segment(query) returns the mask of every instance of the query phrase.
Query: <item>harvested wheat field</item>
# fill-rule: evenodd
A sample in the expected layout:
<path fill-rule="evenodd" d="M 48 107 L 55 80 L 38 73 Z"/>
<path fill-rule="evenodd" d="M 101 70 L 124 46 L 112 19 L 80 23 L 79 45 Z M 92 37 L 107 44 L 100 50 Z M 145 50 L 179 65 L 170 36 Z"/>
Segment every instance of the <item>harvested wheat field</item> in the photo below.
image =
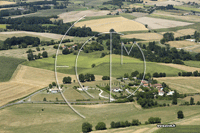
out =
<path fill-rule="evenodd" d="M 192 72 L 197 70 L 200 71 L 200 68 L 193 67 L 182 65 L 177 64 L 163 63 L 157 63 L 160 65 L 164 65 L 175 68 L 185 71 L 189 72 L 193 71 Z M 178 72 L 177 75 L 178 77 Z"/>
<path fill-rule="evenodd" d="M 193 35 L 195 31 L 194 29 L 181 29 L 183 30 L 179 30 L 175 32 L 171 31 L 173 32 L 168 31 L 171 33 L 175 33 L 174 34 L 175 39 L 177 37 L 179 37 L 187 35 Z M 161 32 L 162 35 L 166 33 L 167 32 Z"/>
<path fill-rule="evenodd" d="M 123 17 L 113 17 L 115 18 L 111 18 L 99 19 L 86 21 L 80 22 L 75 25 L 77 27 L 83 27 L 81 26 L 91 27 L 93 31 L 104 32 L 109 32 L 110 29 L 114 29 L 116 32 L 131 31 L 143 31 L 148 30 L 144 25 L 139 23 L 132 20 L 127 19 Z"/>
<path fill-rule="evenodd" d="M 103 11 L 91 10 L 88 10 L 84 11 L 75 11 L 63 13 L 59 15 L 58 15 L 61 20 L 62 18 L 64 23 L 68 22 L 72 22 L 77 20 L 82 17 L 86 15 L 86 17 L 99 16 L 107 15 L 110 11 Z"/>
<path fill-rule="evenodd" d="M 122 36 L 122 37 L 127 38 L 135 38 L 145 40 L 159 40 L 163 38 L 163 36 L 159 34 L 155 33 L 141 33 L 137 34 L 130 34 Z"/>
<path fill-rule="evenodd" d="M 193 35 L 195 31 L 195 29 L 181 29 L 183 30 L 179 30 L 175 32 L 180 33 L 184 35 Z"/>
<path fill-rule="evenodd" d="M 168 28 L 180 26 L 185 26 L 193 24 L 193 23 L 184 22 L 171 20 L 161 19 L 157 18 L 145 17 L 140 17 L 142 18 L 138 18 L 134 20 L 145 25 L 146 23 L 150 29 L 155 29 Z"/>
<path fill-rule="evenodd" d="M 169 84 L 169 87 L 176 90 L 180 93 L 199 93 L 200 91 L 200 87 L 199 89 L 200 83 L 200 77 L 167 77 L 163 78 L 157 78 L 155 79 L 162 83 L 163 82 L 165 82 L 168 86 Z"/>
<path fill-rule="evenodd" d="M 197 45 L 197 43 L 189 41 L 183 40 L 185 41 L 170 41 L 166 43 L 168 44 L 172 47 L 181 48 L 191 46 Z"/>
<path fill-rule="evenodd" d="M 179 13 L 175 14 L 170 14 L 169 12 L 165 12 L 157 11 L 154 13 L 150 15 L 153 16 L 165 16 L 170 17 L 176 19 L 180 19 L 184 21 L 187 20 L 185 21 L 198 22 L 200 21 L 200 16 L 192 15 L 182 16 L 182 14 L 181 13 L 177 14 Z"/>
<path fill-rule="evenodd" d="M 15 2 L 4 1 L 0 1 L 0 5 L 5 5 L 16 4 Z"/>
<path fill-rule="evenodd" d="M 196 45 L 192 46 L 186 47 L 183 49 L 186 50 L 193 52 L 199 53 L 200 51 L 200 45 Z M 199 42 L 198 44 L 200 44 Z"/>
<path fill-rule="evenodd" d="M 160 1 L 156 2 L 158 1 L 152 1 L 145 4 L 148 5 L 155 5 L 156 3 L 156 6 L 161 6 L 174 5 L 183 5 L 183 3 L 181 2 L 170 0 L 166 1 Z"/>
<path fill-rule="evenodd" d="M 0 83 L 0 106 L 1 106 L 9 102 L 25 96 L 34 92 L 38 90 L 48 86 L 51 83 L 56 81 L 55 78 L 55 72 L 53 71 L 42 69 L 32 67 L 21 65 L 19 65 L 9 82 L 6 82 Z M 58 75 L 58 79 L 59 83 L 62 83 L 63 76 L 64 77 L 70 76 L 72 78 L 72 82 L 74 80 L 77 82 L 75 75 L 64 74 L 62 73 L 57 73 Z M 97 80 L 101 80 L 102 76 L 95 75 L 96 79 Z"/>
<path fill-rule="evenodd" d="M 32 35 L 30 36 L 35 36 L 40 38 L 41 37 L 45 38 L 54 39 L 60 40 L 63 36 L 63 35 L 51 33 L 40 33 L 36 32 L 22 31 L 14 31 L 10 32 L 0 32 L 0 40 L 5 40 L 5 35 L 6 37 L 10 37 L 17 36 L 15 37 L 26 36 L 24 35 L 28 36 Z M 69 38 L 70 39 L 74 37 L 66 36 L 66 38 Z"/>

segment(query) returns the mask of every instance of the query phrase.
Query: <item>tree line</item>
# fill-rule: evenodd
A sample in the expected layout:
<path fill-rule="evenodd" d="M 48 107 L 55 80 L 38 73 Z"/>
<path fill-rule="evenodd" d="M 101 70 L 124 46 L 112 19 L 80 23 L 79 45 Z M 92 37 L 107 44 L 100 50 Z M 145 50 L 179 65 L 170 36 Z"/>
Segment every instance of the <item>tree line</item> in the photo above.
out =
<path fill-rule="evenodd" d="M 179 71 L 178 76 L 196 76 L 194 77 L 200 76 L 200 72 L 198 72 L 197 70 L 193 72 L 180 72 Z"/>
<path fill-rule="evenodd" d="M 26 36 L 22 37 L 15 37 L 15 36 L 11 38 L 7 38 L 2 45 L 0 49 L 1 50 L 6 50 L 11 49 L 12 46 L 18 45 L 19 48 L 27 48 L 28 45 L 32 45 L 32 47 L 37 47 L 40 43 L 40 39 L 37 37 Z"/>
<path fill-rule="evenodd" d="M 116 122 L 112 121 L 110 124 L 110 128 L 112 129 L 113 128 L 120 128 L 133 126 L 137 126 L 141 125 L 141 122 L 137 119 L 133 119 L 132 122 L 126 121 L 128 120 L 124 121 L 120 121 Z M 93 128 L 92 124 L 91 124 L 88 122 L 84 122 L 82 125 L 82 131 L 83 133 L 87 133 L 92 131 L 92 126 Z M 146 124 L 154 124 L 161 123 L 161 118 L 157 117 L 151 117 L 148 119 L 149 120 L 144 123 Z M 105 123 L 103 122 L 98 122 L 96 126 L 95 127 L 96 130 L 106 130 L 107 128 Z"/>

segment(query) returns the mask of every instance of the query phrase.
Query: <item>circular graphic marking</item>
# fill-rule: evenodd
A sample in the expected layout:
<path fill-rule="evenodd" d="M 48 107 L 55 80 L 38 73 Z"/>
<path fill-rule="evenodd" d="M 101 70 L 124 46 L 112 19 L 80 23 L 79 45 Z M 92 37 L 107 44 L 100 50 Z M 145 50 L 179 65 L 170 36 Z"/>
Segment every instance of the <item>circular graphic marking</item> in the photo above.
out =
<path fill-rule="evenodd" d="M 71 106 L 71 105 L 67 100 L 62 92 L 60 85 L 58 81 L 57 68 L 58 67 L 64 67 L 62 68 L 67 67 L 69 66 L 57 66 L 57 58 L 60 46 L 62 43 L 62 42 L 66 35 L 75 24 L 86 16 L 86 15 L 82 17 L 78 20 L 72 25 L 71 26 L 66 32 L 63 36 L 60 42 L 56 53 L 55 62 L 55 76 L 58 87 L 59 90 L 64 100 L 73 111 L 81 117 L 84 118 L 86 117 L 81 114 Z"/>

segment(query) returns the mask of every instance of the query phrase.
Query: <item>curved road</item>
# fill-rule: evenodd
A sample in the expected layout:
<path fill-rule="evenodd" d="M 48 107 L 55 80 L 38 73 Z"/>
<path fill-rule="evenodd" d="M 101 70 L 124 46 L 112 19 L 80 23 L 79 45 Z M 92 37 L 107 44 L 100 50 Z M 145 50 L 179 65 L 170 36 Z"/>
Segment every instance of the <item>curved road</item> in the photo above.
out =
<path fill-rule="evenodd" d="M 102 95 L 103 91 L 104 90 L 98 89 L 102 92 L 99 93 L 99 97 L 106 98 L 104 99 L 109 99 L 109 97 L 106 97 Z M 114 101 L 116 99 L 111 98 L 111 101 Z"/>

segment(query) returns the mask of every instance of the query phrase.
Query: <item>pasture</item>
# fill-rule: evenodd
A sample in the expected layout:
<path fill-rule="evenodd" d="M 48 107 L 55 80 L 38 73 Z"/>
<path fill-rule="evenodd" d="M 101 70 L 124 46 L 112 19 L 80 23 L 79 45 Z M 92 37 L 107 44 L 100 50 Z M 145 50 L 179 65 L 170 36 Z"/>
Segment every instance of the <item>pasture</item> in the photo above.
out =
<path fill-rule="evenodd" d="M 200 61 L 184 61 L 184 64 L 188 66 L 200 68 Z"/>
<path fill-rule="evenodd" d="M 0 82 L 4 82 L 10 80 L 10 79 L 12 76 L 14 72 L 19 64 L 25 61 L 24 59 L 20 59 L 12 58 L 8 57 L 0 56 L 0 71 L 1 69 L 0 74 Z"/>
<path fill-rule="evenodd" d="M 100 55 L 100 52 L 98 57 L 92 57 L 93 53 L 95 52 L 87 54 L 83 53 L 83 56 L 79 55 L 77 63 L 77 70 L 79 74 L 82 73 L 92 73 L 96 75 L 102 75 L 104 76 L 109 75 L 109 57 L 108 55 L 103 58 L 99 58 L 101 54 Z M 124 75 L 124 73 L 132 72 L 136 70 L 140 71 L 138 72 L 143 72 L 144 68 L 143 61 L 133 58 L 124 56 L 123 60 L 124 64 L 122 66 L 120 63 L 120 55 L 113 55 L 112 62 L 112 73 L 113 77 L 120 77 Z M 176 76 L 178 72 L 181 72 L 182 70 L 173 67 L 151 62 L 146 62 L 147 67 L 147 73 L 149 73 L 153 74 L 155 72 L 165 72 L 167 76 Z M 74 70 L 76 55 L 71 54 L 69 55 L 62 55 L 58 56 L 58 63 L 56 63 L 60 66 L 65 65 L 70 66 L 67 68 L 57 68 L 58 72 L 70 74 L 74 75 L 75 73 L 75 68 Z M 22 63 L 25 65 L 49 70 L 54 70 L 54 58 L 47 58 L 45 59 L 44 59 L 33 61 Z M 91 68 L 92 63 L 97 65 L 93 68 Z"/>
<path fill-rule="evenodd" d="M 88 122 L 93 125 L 93 129 L 98 122 L 102 121 L 106 123 L 106 127 L 109 128 L 112 121 L 132 121 L 132 119 L 137 119 L 143 123 L 148 120 L 149 117 L 160 117 L 163 124 L 167 124 L 171 122 L 176 123 L 183 120 L 177 120 L 177 111 L 181 109 L 184 113 L 185 119 L 186 120 L 199 115 L 200 106 L 180 106 L 160 107 L 149 109 L 140 109 L 135 107 L 134 103 L 125 103 L 123 104 L 116 104 L 78 105 L 72 106 L 81 113 L 86 116 L 86 119 L 83 119 L 76 115 L 67 105 L 49 104 L 24 104 L 12 106 L 4 109 L 0 111 L 0 131 L 6 132 L 14 132 L 18 133 L 25 132 L 35 132 L 35 130 L 39 128 L 41 132 L 66 132 L 70 131 L 70 133 L 74 133 L 81 132 L 81 127 L 83 122 Z M 156 125 L 143 125 L 139 126 L 133 127 L 114 129 L 109 129 L 103 132 L 116 132 L 118 131 L 122 133 L 128 132 L 138 131 L 142 131 L 144 132 L 148 130 L 150 132 L 157 130 Z"/>
<path fill-rule="evenodd" d="M 191 132 L 194 133 L 198 133 L 200 129 L 199 125 L 179 125 L 175 128 L 162 128 L 154 132 L 157 133 L 170 133 L 168 132 L 173 133 L 187 133 Z"/>
<path fill-rule="evenodd" d="M 170 41 L 166 43 L 170 45 L 170 47 L 180 48 L 184 48 L 185 47 L 199 45 L 197 43 L 189 41 L 183 40 L 185 41 Z"/>
<path fill-rule="evenodd" d="M 87 27 L 92 27 L 90 28 L 94 31 L 103 32 L 109 32 L 110 29 L 114 29 L 116 32 L 131 31 L 147 31 L 148 29 L 143 25 L 139 23 L 132 20 L 126 19 L 128 18 L 120 17 L 115 17 L 111 18 L 99 19 L 93 20 L 80 22 L 75 25 L 77 27 L 81 27 L 85 25 Z"/>
<path fill-rule="evenodd" d="M 146 23 L 150 29 L 154 29 L 169 28 L 181 26 L 187 26 L 192 24 L 194 23 L 183 22 L 179 21 L 169 20 L 157 18 L 146 17 L 143 17 L 135 19 L 135 21 L 141 23 L 145 25 Z"/>
<path fill-rule="evenodd" d="M 173 7 L 180 10 L 193 11 L 200 12 L 200 9 L 190 6 L 175 6 Z"/>
<path fill-rule="evenodd" d="M 184 93 L 182 94 L 189 93 L 199 93 L 200 91 L 199 87 L 200 85 L 200 81 L 199 83 L 200 78 L 198 77 L 168 77 L 164 78 L 155 78 L 160 82 L 164 82 L 168 85 L 170 85 L 168 86 L 174 90 L 176 90 L 180 93 Z"/>

